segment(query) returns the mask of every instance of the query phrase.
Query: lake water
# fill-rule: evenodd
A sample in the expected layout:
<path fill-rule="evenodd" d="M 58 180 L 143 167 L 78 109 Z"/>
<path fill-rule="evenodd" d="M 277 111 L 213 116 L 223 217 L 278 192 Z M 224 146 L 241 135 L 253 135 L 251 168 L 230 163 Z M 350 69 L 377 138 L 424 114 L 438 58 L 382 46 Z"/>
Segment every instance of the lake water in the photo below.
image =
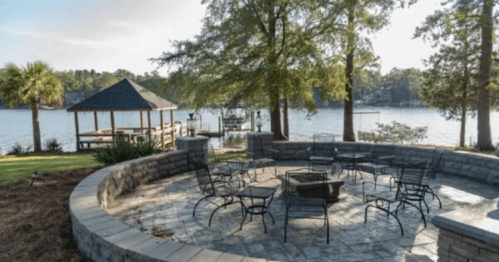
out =
<path fill-rule="evenodd" d="M 448 121 L 435 110 L 426 108 L 395 108 L 365 107 L 355 109 L 355 112 L 379 112 L 379 114 L 354 114 L 354 130 L 366 132 L 377 128 L 376 122 L 388 124 L 394 121 L 406 124 L 412 127 L 423 126 L 428 126 L 427 138 L 423 140 L 421 144 L 432 144 L 450 146 L 458 146 L 460 123 L 456 121 Z M 306 111 L 296 110 L 290 110 L 290 140 L 294 141 L 311 140 L 313 133 L 331 133 L 341 135 L 343 128 L 343 109 L 320 109 L 317 114 L 307 118 Z M 0 109 L 0 149 L 6 154 L 18 141 L 28 145 L 32 145 L 31 110 Z M 63 110 L 40 110 L 40 117 L 42 145 L 46 139 L 55 138 L 62 144 L 64 151 L 76 151 L 76 146 L 74 114 Z M 136 112 L 115 112 L 116 126 L 140 126 L 140 114 Z M 213 130 L 218 130 L 218 115 L 204 109 L 201 113 L 204 127 Z M 93 113 L 79 113 L 80 133 L 94 130 Z M 491 115 L 491 126 L 494 145 L 499 143 L 499 112 L 493 111 Z M 466 139 L 467 144 L 472 137 L 472 143 L 476 143 L 476 119 L 468 119 Z M 110 118 L 109 113 L 98 113 L 99 119 L 99 128 L 105 128 L 110 127 Z M 174 120 L 184 123 L 188 116 L 188 110 L 174 110 Z M 270 130 L 270 117 L 265 110 L 263 114 L 264 123 L 263 130 Z M 159 125 L 159 113 L 155 111 L 152 115 L 152 126 Z M 220 147 L 222 140 L 218 139 L 211 139 L 210 142 L 216 147 Z M 168 111 L 165 115 L 165 122 L 169 122 L 170 117 Z M 146 125 L 146 116 L 144 112 L 144 120 Z"/>

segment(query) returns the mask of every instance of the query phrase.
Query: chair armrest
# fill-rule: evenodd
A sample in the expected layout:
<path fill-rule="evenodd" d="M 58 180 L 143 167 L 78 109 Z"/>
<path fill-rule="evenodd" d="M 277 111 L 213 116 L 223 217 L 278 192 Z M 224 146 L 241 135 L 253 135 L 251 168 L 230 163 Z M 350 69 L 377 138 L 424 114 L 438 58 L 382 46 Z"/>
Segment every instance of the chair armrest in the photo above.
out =
<path fill-rule="evenodd" d="M 271 152 L 272 159 L 275 159 L 275 154 L 277 153 L 278 155 L 279 151 L 274 149 L 268 148 L 264 149 L 270 152 Z"/>
<path fill-rule="evenodd" d="M 254 154 L 250 152 L 248 152 L 248 154 L 249 158 L 254 159 Z"/>
<path fill-rule="evenodd" d="M 386 163 L 391 166 L 391 164 L 395 157 L 396 156 L 393 155 L 389 156 L 383 156 L 378 158 L 377 161 L 381 163 Z"/>

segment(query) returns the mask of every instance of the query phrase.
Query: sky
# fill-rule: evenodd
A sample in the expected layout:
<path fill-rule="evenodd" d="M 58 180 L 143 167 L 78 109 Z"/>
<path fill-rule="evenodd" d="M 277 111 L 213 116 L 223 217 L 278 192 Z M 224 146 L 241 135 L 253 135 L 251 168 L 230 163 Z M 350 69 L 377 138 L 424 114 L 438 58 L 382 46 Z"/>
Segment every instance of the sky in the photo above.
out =
<path fill-rule="evenodd" d="M 98 72 L 106 71 L 113 72 L 119 69 L 126 69 L 136 74 L 142 74 L 157 69 L 157 65 L 152 63 L 147 59 L 159 57 L 164 51 L 171 50 L 171 41 L 191 39 L 200 32 L 205 9 L 200 0 L 54 0 L 36 1 L 0 0 L 0 68 L 10 62 L 21 66 L 33 61 L 39 60 L 46 61 L 54 70 L 94 69 Z M 420 39 L 412 39 L 416 26 L 420 26 L 427 15 L 432 14 L 439 6 L 436 0 L 419 0 L 417 4 L 405 9 L 398 9 L 393 12 L 390 26 L 370 36 L 375 52 L 381 59 L 381 71 L 384 75 L 393 68 L 424 68 L 422 60 L 434 53 L 429 44 Z M 168 75 L 167 68 L 159 68 L 159 73 L 164 76 Z"/>

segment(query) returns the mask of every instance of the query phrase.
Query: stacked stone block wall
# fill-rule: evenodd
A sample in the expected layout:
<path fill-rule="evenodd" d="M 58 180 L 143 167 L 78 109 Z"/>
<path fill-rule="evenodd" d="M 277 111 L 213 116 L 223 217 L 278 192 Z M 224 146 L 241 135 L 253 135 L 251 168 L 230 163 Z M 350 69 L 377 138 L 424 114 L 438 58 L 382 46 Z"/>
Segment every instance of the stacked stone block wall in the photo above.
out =
<path fill-rule="evenodd" d="M 482 262 L 499 261 L 499 248 L 470 237 L 454 232 L 441 228 L 440 228 L 437 245 L 438 245 L 438 250 L 439 262 L 449 262 L 453 261 L 458 262 L 465 262 L 478 261 Z"/>
<path fill-rule="evenodd" d="M 129 191 L 138 185 L 151 181 L 176 175 L 184 172 L 189 171 L 187 153 L 184 151 L 180 151 L 174 154 L 162 154 L 125 162 L 106 168 L 110 171 L 99 184 L 97 193 L 97 197 L 100 205 L 104 208 L 107 208 L 108 204 L 118 196 Z"/>
<path fill-rule="evenodd" d="M 123 162 L 116 165 L 104 168 L 93 173 L 78 184 L 70 197 L 69 209 L 72 221 L 72 230 L 79 249 L 90 261 L 117 262 L 140 261 L 148 262 L 169 261 L 205 261 L 209 258 L 213 261 L 239 262 L 244 261 L 258 261 L 250 258 L 197 247 L 190 245 L 158 238 L 129 226 L 109 215 L 104 209 L 109 206 L 116 197 L 142 183 L 173 176 L 190 170 L 188 151 L 175 151 Z M 187 143 L 196 146 L 186 149 L 198 151 L 201 146 L 195 143 Z M 190 156 L 203 156 L 203 153 L 191 152 Z"/>
<path fill-rule="evenodd" d="M 495 156 L 480 155 L 474 153 L 443 150 L 443 154 L 439 166 L 439 173 L 450 176 L 454 176 L 461 177 L 476 181 L 499 186 L 499 159 Z M 379 143 L 335 142 L 334 145 L 338 150 L 339 153 L 344 152 L 373 152 L 374 149 L 381 155 L 394 155 L 396 160 L 402 161 L 421 162 L 425 162 L 430 163 L 434 150 L 434 148 L 413 147 L 409 146 Z M 282 160 L 307 160 L 309 156 L 307 150 L 313 147 L 313 142 L 300 142 L 274 141 L 272 147 L 279 152 L 277 159 Z M 331 149 L 324 145 L 323 150 L 320 154 L 325 154 Z M 252 149 L 248 147 L 248 152 Z"/>
<path fill-rule="evenodd" d="M 191 161 L 197 159 L 201 159 L 206 160 L 207 155 L 205 151 L 205 146 L 207 146 L 208 138 L 208 137 L 201 136 L 198 136 L 194 137 L 183 137 L 178 139 L 177 142 L 177 149 L 180 151 L 184 151 L 188 152 L 188 160 Z"/>
<path fill-rule="evenodd" d="M 276 157 L 272 155 L 272 151 L 266 150 L 267 149 L 273 149 L 273 133 L 267 132 L 251 132 L 247 134 L 247 138 L 246 147 L 250 157 L 256 159 L 268 157 Z M 263 140 L 263 145 L 262 143 Z"/>

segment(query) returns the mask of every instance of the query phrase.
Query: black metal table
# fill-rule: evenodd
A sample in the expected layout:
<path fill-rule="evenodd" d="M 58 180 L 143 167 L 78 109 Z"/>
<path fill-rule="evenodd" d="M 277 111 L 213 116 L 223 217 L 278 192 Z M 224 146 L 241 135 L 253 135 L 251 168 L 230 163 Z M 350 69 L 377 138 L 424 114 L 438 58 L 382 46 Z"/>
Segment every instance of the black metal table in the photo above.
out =
<path fill-rule="evenodd" d="M 336 159 L 340 161 L 342 166 L 342 170 L 346 169 L 347 171 L 347 176 L 350 176 L 350 172 L 353 172 L 353 176 L 354 176 L 353 180 L 356 181 L 356 175 L 358 171 L 357 163 L 362 162 L 367 154 L 368 153 L 342 153 L 337 155 Z M 342 172 L 337 176 L 339 177 L 341 173 Z"/>
<path fill-rule="evenodd" d="M 245 175 L 249 178 L 250 182 L 255 181 L 256 181 L 256 175 L 254 179 L 250 175 L 248 171 L 249 167 L 253 164 L 253 160 L 249 159 L 245 159 L 239 158 L 237 159 L 231 159 L 226 162 L 230 165 L 235 165 L 236 167 L 235 172 L 231 175 L 234 176 L 239 176 L 239 181 L 243 181 L 243 186 L 244 188 L 244 177 Z"/>
<path fill-rule="evenodd" d="M 241 230 L 248 213 L 250 214 L 250 222 L 253 215 L 261 215 L 264 227 L 265 233 L 267 233 L 267 230 L 264 218 L 264 216 L 267 212 L 273 220 L 273 224 L 275 224 L 275 220 L 270 212 L 270 205 L 274 197 L 276 190 L 275 188 L 263 187 L 259 187 L 249 186 L 237 194 L 236 196 L 241 199 L 241 204 L 244 211 L 244 217 L 240 225 Z M 243 201 L 243 198 L 247 198 L 251 198 L 251 206 L 246 206 Z M 259 199 L 263 202 L 255 204 L 253 199 Z M 267 203 L 267 201 L 270 197 L 270 199 Z"/>

